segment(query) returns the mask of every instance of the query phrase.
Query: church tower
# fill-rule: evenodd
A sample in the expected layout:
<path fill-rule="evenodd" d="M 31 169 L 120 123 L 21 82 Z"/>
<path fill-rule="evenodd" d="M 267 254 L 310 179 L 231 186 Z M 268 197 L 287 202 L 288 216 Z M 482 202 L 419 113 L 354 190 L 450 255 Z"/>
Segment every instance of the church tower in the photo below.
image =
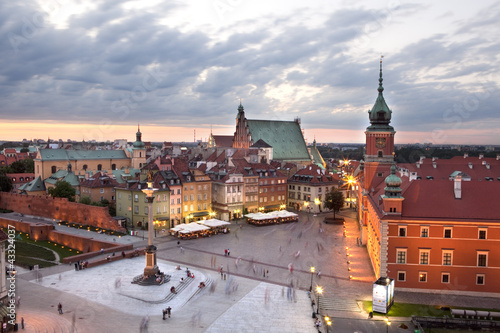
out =
<path fill-rule="evenodd" d="M 233 148 L 244 148 L 248 149 L 253 144 L 249 130 L 246 117 L 245 116 L 244 109 L 240 100 L 240 104 L 238 108 L 238 113 L 236 119 L 236 130 L 234 134 L 233 143 Z"/>
<path fill-rule="evenodd" d="M 142 133 L 140 132 L 140 128 L 138 124 L 138 130 L 136 134 L 136 140 L 133 144 L 132 151 L 132 168 L 139 169 L 141 169 L 146 163 L 146 151 L 144 142 L 142 140 Z"/>
<path fill-rule="evenodd" d="M 390 167 L 394 160 L 394 136 L 396 132 L 390 124 L 391 116 L 392 112 L 387 105 L 383 96 L 382 57 L 380 63 L 379 85 L 378 89 L 378 96 L 372 109 L 368 111 L 369 115 L 370 125 L 365 131 L 366 141 L 366 149 L 364 161 L 364 177 L 365 181 L 364 188 L 369 191 L 375 174 L 384 171 L 389 171 Z"/>

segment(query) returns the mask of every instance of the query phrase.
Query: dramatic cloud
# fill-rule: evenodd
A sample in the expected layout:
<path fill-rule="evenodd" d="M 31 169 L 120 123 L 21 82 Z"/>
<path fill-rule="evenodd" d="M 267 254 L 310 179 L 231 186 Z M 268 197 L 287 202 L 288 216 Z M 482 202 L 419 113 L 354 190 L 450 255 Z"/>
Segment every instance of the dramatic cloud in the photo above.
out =
<path fill-rule="evenodd" d="M 0 119 L 9 122 L 37 122 L 132 125 L 139 123 L 167 127 L 208 128 L 212 125 L 231 127 L 241 98 L 248 118 L 292 120 L 299 116 L 309 139 L 316 131 L 331 130 L 332 138 L 322 137 L 317 141 L 338 141 L 335 130 L 363 131 L 368 125 L 367 110 L 371 108 L 377 96 L 380 54 L 384 54 L 384 95 L 393 112 L 393 123 L 397 131 L 419 132 L 415 140 L 440 141 L 452 140 L 452 136 L 435 138 L 435 131 L 462 130 L 464 143 L 468 143 L 467 134 L 483 129 L 492 135 L 480 139 L 489 144 L 498 144 L 500 123 L 497 110 L 500 101 L 498 67 L 500 6 L 493 1 L 478 3 L 463 2 L 460 6 L 450 1 L 411 4 L 359 1 L 352 5 L 331 5 L 312 0 L 305 9 L 299 0 L 275 3 L 232 1 L 151 3 L 95 0 L 85 3 L 67 0 L 0 2 Z M 150 140 L 182 140 L 186 138 L 156 137 Z"/>

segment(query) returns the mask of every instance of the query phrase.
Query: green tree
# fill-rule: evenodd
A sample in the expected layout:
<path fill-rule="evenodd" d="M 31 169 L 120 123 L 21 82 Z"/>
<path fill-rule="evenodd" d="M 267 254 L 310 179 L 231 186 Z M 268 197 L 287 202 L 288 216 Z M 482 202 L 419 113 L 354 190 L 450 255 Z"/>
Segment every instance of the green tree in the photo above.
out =
<path fill-rule="evenodd" d="M 91 200 L 89 196 L 83 196 L 81 197 L 80 198 L 79 203 L 89 205 L 91 205 Z"/>
<path fill-rule="evenodd" d="M 6 174 L 0 173 L 0 191 L 3 192 L 10 192 L 13 188 L 13 186 L 10 178 L 5 175 Z"/>
<path fill-rule="evenodd" d="M 48 194 L 54 197 L 68 198 L 69 200 L 74 202 L 75 200 L 75 196 L 76 190 L 71 185 L 71 184 L 65 181 L 60 181 L 60 180 L 56 182 L 55 187 L 52 187 L 48 189 Z"/>
<path fill-rule="evenodd" d="M 324 205 L 327 209 L 333 210 L 334 216 L 334 220 L 336 217 L 336 212 L 338 212 L 344 205 L 344 196 L 342 192 L 337 188 L 333 187 L 331 191 L 327 193 L 325 198 Z"/>

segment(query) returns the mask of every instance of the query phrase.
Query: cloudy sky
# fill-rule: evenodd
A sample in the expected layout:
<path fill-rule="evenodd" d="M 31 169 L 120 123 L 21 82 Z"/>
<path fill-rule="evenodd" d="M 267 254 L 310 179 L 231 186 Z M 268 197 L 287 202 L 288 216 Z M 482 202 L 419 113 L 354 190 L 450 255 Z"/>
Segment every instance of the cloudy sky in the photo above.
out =
<path fill-rule="evenodd" d="M 384 55 L 384 96 L 392 111 L 397 143 L 429 143 L 500 144 L 499 92 L 500 74 L 500 3 L 493 0 L 418 1 L 246 0 L 127 1 L 117 0 L 25 0 L 0 2 L 0 103 L 1 139 L 45 138 L 112 140 L 118 138 L 134 140 L 138 122 L 145 141 L 193 141 L 196 129 L 196 139 L 206 140 L 210 133 L 228 135 L 234 132 L 236 114 L 240 98 L 249 119 L 291 120 L 300 116 L 306 140 L 322 142 L 364 142 L 364 129 L 369 125 L 367 112 L 372 106 L 377 96 L 380 55 Z"/>

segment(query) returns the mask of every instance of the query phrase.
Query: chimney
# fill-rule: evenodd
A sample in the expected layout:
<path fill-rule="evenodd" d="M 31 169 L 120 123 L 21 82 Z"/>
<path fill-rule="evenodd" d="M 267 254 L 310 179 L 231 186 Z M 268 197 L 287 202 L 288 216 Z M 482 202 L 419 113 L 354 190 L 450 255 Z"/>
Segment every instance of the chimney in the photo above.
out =
<path fill-rule="evenodd" d="M 473 169 L 473 164 L 469 162 L 468 165 L 470 169 Z"/>
<path fill-rule="evenodd" d="M 500 160 L 500 154 L 497 154 L 496 159 L 496 160 Z"/>
<path fill-rule="evenodd" d="M 416 162 L 416 167 L 419 168 L 420 168 L 420 162 Z"/>
<path fill-rule="evenodd" d="M 490 169 L 490 165 L 491 164 L 487 163 L 485 165 L 487 170 L 488 169 L 489 170 Z"/>
<path fill-rule="evenodd" d="M 454 181 L 454 193 L 455 199 L 461 199 L 461 193 L 462 195 L 461 186 L 461 175 L 457 175 Z"/>
<path fill-rule="evenodd" d="M 479 159 L 480 159 L 484 158 L 484 154 L 479 154 Z"/>
<path fill-rule="evenodd" d="M 432 162 L 433 168 L 437 168 L 437 162 Z"/>
<path fill-rule="evenodd" d="M 425 158 L 425 156 L 420 156 L 420 163 L 422 163 Z"/>
<path fill-rule="evenodd" d="M 467 158 L 468 157 L 468 153 L 464 153 L 464 158 Z"/>

